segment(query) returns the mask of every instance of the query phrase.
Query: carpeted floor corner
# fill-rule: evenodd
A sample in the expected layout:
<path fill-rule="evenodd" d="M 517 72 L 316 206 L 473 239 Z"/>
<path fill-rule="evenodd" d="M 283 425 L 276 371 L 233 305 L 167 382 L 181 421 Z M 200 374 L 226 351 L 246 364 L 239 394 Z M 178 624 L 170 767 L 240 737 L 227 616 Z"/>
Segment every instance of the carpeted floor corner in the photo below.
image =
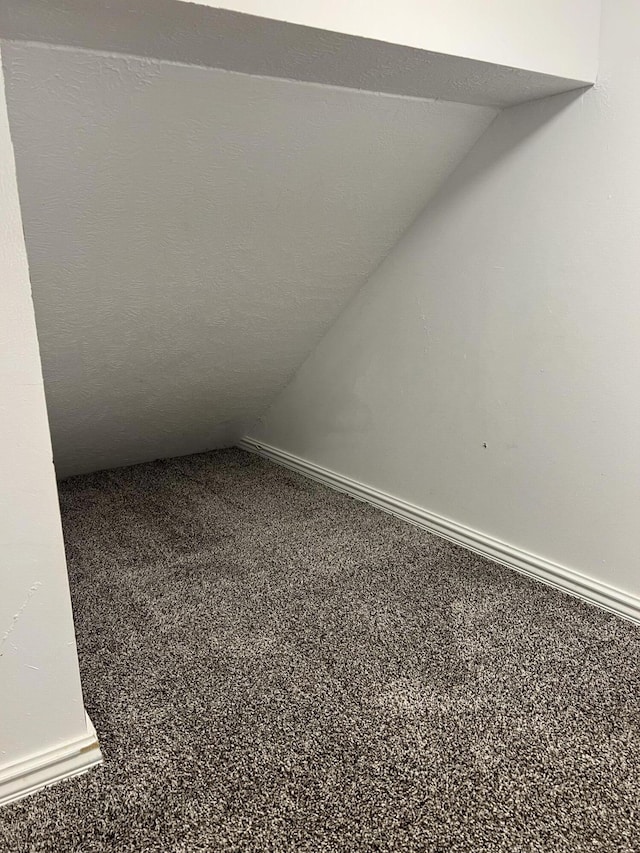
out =
<path fill-rule="evenodd" d="M 237 449 L 154 463 L 70 479 L 60 489 L 86 706 L 98 731 L 106 760 L 105 766 L 0 810 L 0 850 L 16 852 L 171 851 L 423 851 L 429 853 L 627 853 L 640 851 L 640 629 L 382 513 Z"/>

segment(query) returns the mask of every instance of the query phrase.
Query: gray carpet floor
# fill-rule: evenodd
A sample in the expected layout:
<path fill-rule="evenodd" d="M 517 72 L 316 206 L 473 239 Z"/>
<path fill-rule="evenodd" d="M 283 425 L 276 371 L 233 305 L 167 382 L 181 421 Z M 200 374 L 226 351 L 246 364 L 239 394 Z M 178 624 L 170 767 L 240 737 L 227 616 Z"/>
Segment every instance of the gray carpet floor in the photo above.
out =
<path fill-rule="evenodd" d="M 640 851 L 640 628 L 512 572 L 376 510 L 236 449 L 160 462 L 70 479 L 60 489 L 86 705 L 99 733 L 106 760 L 104 766 L 0 810 L 0 851 L 418 851 L 450 853 L 563 853 Z"/>

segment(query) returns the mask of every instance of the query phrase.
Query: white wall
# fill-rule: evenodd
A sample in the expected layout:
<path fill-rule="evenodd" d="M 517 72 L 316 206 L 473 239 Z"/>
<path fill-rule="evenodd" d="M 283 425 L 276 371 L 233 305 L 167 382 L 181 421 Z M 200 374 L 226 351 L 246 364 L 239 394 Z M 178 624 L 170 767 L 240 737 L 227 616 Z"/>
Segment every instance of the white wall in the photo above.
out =
<path fill-rule="evenodd" d="M 600 4 L 599 0 L 493 0 L 489 3 L 478 0 L 399 0 L 383 3 L 358 0 L 218 0 L 196 0 L 201 4 L 382 41 L 395 43 L 433 52 L 449 54 L 591 82 L 596 79 Z"/>
<path fill-rule="evenodd" d="M 640 101 L 638 97 L 640 6 L 635 0 L 608 0 L 604 3 L 599 84 L 579 97 L 565 95 L 504 110 L 337 322 L 250 435 L 632 594 L 640 594 L 636 534 L 640 515 L 640 239 Z"/>
<path fill-rule="evenodd" d="M 11 765 L 31 755 L 57 747 L 87 732 L 80 684 L 58 504 L 30 288 L 2 76 L 0 70 L 0 277 L 1 283 L 0 334 L 0 697 L 0 797 L 3 791 L 2 780 Z"/>
<path fill-rule="evenodd" d="M 59 476 L 205 450 L 234 443 L 281 390 L 348 301 L 497 113 L 490 108 L 376 95 L 136 58 L 18 43 L 5 45 L 7 92 L 57 472 Z"/>

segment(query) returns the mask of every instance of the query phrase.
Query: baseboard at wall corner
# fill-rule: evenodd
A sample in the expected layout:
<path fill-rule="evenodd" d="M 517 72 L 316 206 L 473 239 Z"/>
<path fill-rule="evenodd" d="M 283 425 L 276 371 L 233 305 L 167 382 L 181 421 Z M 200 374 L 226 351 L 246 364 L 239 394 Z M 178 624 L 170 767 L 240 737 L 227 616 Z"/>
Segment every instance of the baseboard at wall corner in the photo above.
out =
<path fill-rule="evenodd" d="M 82 774 L 103 761 L 95 729 L 89 718 L 86 714 L 87 732 L 66 744 L 30 757 L 14 764 L 0 771 L 0 806 L 7 805 L 60 781 Z"/>
<path fill-rule="evenodd" d="M 236 446 L 258 455 L 378 508 L 516 571 L 597 606 L 640 625 L 640 597 L 631 594 L 506 543 L 454 521 L 402 500 L 363 483 L 284 451 L 246 436 Z"/>

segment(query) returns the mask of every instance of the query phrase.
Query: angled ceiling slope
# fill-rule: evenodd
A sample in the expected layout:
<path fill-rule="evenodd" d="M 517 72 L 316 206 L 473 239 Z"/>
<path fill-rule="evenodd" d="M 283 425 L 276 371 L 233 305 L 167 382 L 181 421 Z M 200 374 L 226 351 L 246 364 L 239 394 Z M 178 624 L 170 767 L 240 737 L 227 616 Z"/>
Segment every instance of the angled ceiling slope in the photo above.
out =
<path fill-rule="evenodd" d="M 2 45 L 10 118 L 56 466 L 60 476 L 233 444 L 273 400 L 346 305 L 498 112 L 467 88 L 467 102 L 422 99 L 316 84 L 313 62 L 305 64 L 293 42 L 311 28 L 272 22 L 256 31 L 256 17 L 165 0 L 55 0 L 22 0 L 0 5 L 0 34 L 13 38 Z M 253 55 L 228 49 L 228 42 L 255 44 L 265 32 L 262 57 L 270 57 L 272 77 L 258 77 L 212 65 L 221 58 Z M 375 41 L 344 36 L 343 55 L 357 42 L 367 42 L 370 90 L 378 86 Z M 229 15 L 233 25 L 222 42 L 206 16 L 193 31 L 194 15 Z M 281 29 L 274 40 L 268 36 L 270 25 L 291 27 L 284 52 Z M 273 62 L 278 56 L 297 57 L 295 79 L 287 79 L 292 64 Z M 130 13 L 146 24 L 152 7 L 154 27 L 131 27 Z M 428 61 L 419 74 L 430 92 Z M 362 76 L 362 67 L 347 61 L 343 67 Z M 529 75 L 519 97 L 532 94 Z"/>

